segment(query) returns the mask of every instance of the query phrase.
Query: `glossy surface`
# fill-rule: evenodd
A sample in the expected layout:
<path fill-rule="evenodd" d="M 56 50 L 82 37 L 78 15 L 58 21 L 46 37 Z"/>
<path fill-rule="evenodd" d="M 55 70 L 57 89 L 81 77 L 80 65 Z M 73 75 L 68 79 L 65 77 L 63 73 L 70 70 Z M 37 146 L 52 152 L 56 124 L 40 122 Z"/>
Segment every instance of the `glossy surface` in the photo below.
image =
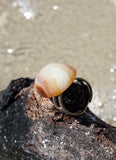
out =
<path fill-rule="evenodd" d="M 50 97 L 48 98 L 52 97 L 57 96 L 64 92 L 72 83 L 74 80 L 76 76 L 76 70 L 71 66 L 66 64 L 58 63 L 52 63 L 50 64 L 49 64 L 43 67 L 38 74 L 35 80 L 35 86 L 37 90 L 41 95 L 45 97 Z"/>
<path fill-rule="evenodd" d="M 89 81 L 92 86 L 93 90 L 93 97 L 92 101 L 89 105 L 89 107 L 96 115 L 112 125 L 116 126 L 116 0 L 85 0 L 77 1 L 73 0 L 55 1 L 45 0 L 47 1 L 39 0 L 1 0 L 0 3 L 0 75 L 0 91 L 6 88 L 11 80 L 21 77 L 26 77 L 35 78 L 36 74 L 41 67 L 48 63 L 57 62 L 66 63 L 71 65 L 78 69 L 78 77 L 82 77 Z"/>

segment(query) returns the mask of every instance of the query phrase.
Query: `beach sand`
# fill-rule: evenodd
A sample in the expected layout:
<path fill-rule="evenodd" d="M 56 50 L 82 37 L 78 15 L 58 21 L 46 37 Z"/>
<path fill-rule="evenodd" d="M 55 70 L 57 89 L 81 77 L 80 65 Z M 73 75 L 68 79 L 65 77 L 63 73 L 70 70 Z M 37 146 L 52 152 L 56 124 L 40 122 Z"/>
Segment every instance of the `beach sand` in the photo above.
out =
<path fill-rule="evenodd" d="M 0 3 L 0 75 L 0 90 L 5 89 L 11 80 L 21 77 L 27 77 L 34 78 L 41 67 L 48 63 L 57 62 L 70 64 L 77 69 L 77 77 L 81 77 L 89 81 L 92 86 L 94 95 L 92 103 L 89 106 L 92 111 L 101 118 L 112 125 L 116 126 L 116 0 L 83 0 L 79 1 L 71 0 L 64 0 L 60 1 L 56 0 L 50 1 L 52 0 L 19 0 L 15 1 L 3 0 Z"/>

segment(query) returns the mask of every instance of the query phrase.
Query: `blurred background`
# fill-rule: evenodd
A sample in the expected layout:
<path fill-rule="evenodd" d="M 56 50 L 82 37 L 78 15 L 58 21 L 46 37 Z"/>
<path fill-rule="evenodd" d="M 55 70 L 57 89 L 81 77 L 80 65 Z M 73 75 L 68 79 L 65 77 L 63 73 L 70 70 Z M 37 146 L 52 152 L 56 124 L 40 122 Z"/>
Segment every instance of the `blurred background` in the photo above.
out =
<path fill-rule="evenodd" d="M 75 0 L 12 0 L 1 0 L 0 3 L 0 75 L 0 91 L 6 88 L 11 80 L 21 77 L 27 77 L 34 78 L 41 67 L 48 63 L 57 62 L 67 63 L 73 66 L 77 69 L 77 76 L 87 79 L 93 87 L 94 96 L 91 104 L 89 104 L 90 109 L 97 115 L 105 121 L 115 126 L 116 126 L 116 0 Z"/>

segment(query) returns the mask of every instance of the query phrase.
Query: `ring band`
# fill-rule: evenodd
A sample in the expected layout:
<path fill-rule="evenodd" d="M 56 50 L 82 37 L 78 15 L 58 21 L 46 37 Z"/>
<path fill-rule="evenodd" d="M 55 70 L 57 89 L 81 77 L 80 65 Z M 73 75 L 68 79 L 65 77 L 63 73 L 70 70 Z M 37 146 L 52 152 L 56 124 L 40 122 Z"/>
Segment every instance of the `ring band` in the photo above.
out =
<path fill-rule="evenodd" d="M 75 83 L 80 83 L 87 86 L 89 94 L 88 96 L 88 100 L 86 106 L 83 107 L 82 105 L 81 109 L 78 110 L 78 105 L 77 107 L 77 111 L 75 112 L 71 112 L 67 109 L 63 103 L 63 92 L 61 95 L 54 97 L 52 97 L 52 100 L 55 106 L 59 111 L 64 113 L 68 115 L 75 115 L 73 116 L 79 115 L 85 112 L 87 108 L 88 103 L 90 103 L 92 99 L 92 95 L 93 95 L 91 86 L 85 79 L 81 78 L 75 78 L 74 84 Z"/>

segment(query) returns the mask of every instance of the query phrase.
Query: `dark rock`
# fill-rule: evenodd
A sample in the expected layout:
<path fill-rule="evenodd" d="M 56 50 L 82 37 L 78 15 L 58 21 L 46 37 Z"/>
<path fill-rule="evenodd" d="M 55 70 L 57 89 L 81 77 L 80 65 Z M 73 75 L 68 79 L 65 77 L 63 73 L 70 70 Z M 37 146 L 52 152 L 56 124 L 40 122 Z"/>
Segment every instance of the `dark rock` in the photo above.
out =
<path fill-rule="evenodd" d="M 39 106 L 36 100 L 34 93 L 34 87 L 32 79 L 24 78 L 26 79 L 21 78 L 13 81 L 10 83 L 6 90 L 0 92 L 0 155 L 0 160 L 63 160 L 116 160 L 116 128 L 107 124 L 98 118 L 88 109 L 85 113 L 81 115 L 76 117 L 70 116 L 65 115 L 56 110 L 53 104 L 49 99 L 45 98 L 40 98 L 38 94 Z"/>

